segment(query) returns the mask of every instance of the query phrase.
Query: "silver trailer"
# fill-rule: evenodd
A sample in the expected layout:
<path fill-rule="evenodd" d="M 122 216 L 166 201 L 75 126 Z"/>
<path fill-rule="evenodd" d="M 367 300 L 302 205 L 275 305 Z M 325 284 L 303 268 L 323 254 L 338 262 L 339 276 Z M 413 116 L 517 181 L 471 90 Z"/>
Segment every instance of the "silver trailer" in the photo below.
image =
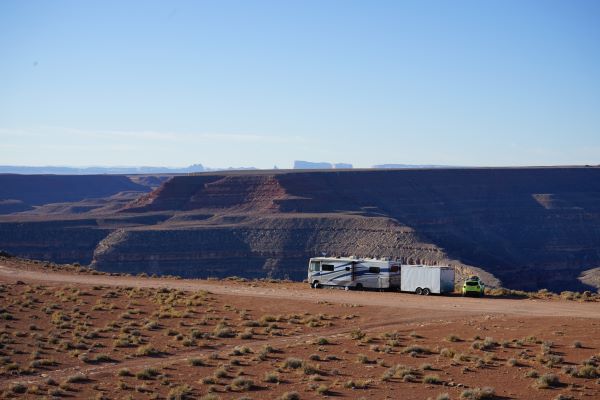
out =
<path fill-rule="evenodd" d="M 428 295 L 432 293 L 440 294 L 454 292 L 455 273 L 453 267 L 443 266 L 404 265 L 401 265 L 401 281 L 400 290 L 406 292 L 413 292 L 417 294 Z"/>
<path fill-rule="evenodd" d="M 310 259 L 308 271 L 308 281 L 314 289 L 324 286 L 340 287 L 347 290 L 354 289 L 400 289 L 400 263 L 396 261 L 392 261 L 381 259 L 358 258 L 352 257 L 318 257 Z"/>

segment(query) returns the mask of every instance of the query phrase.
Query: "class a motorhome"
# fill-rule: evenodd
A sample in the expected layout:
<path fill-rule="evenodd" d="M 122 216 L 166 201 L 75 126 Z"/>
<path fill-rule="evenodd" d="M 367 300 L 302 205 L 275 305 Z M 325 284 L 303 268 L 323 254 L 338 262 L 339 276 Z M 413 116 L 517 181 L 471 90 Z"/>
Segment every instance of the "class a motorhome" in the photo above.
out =
<path fill-rule="evenodd" d="M 401 265 L 399 261 L 392 261 L 384 259 L 378 259 L 347 257 L 318 257 L 309 259 L 308 281 L 314 289 L 326 286 L 343 288 L 347 290 L 354 289 L 365 289 L 398 290 L 405 292 L 411 292 L 422 295 L 449 293 L 454 291 L 455 272 L 453 267 L 445 266 Z"/>
<path fill-rule="evenodd" d="M 360 258 L 352 257 L 319 257 L 309 259 L 308 281 L 314 289 L 324 286 L 333 286 L 342 287 L 347 290 L 354 289 L 400 289 L 400 262 L 381 259 Z"/>

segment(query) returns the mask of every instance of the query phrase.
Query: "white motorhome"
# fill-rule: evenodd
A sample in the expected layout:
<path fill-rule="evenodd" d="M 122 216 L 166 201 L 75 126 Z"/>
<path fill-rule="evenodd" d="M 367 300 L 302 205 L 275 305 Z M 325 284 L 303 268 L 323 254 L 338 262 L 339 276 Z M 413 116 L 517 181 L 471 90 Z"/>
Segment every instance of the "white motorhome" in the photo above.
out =
<path fill-rule="evenodd" d="M 401 275 L 399 262 L 382 259 L 359 258 L 353 257 L 319 257 L 310 259 L 308 271 L 308 281 L 314 289 L 324 286 L 331 286 L 342 287 L 347 290 L 354 289 L 399 289 Z"/>
<path fill-rule="evenodd" d="M 454 292 L 455 276 L 454 268 L 446 266 L 403 265 L 401 266 L 401 284 L 400 291 L 411 292 L 422 295 L 428 295 L 432 293 L 440 294 Z"/>

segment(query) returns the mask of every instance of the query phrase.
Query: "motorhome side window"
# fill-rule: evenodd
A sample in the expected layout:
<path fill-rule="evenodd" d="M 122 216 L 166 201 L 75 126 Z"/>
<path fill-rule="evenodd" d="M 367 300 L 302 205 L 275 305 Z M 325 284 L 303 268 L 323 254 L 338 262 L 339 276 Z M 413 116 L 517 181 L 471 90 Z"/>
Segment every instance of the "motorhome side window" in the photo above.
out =
<path fill-rule="evenodd" d="M 322 267 L 322 271 L 334 271 L 334 265 L 327 264 L 323 264 Z"/>
<path fill-rule="evenodd" d="M 318 261 L 312 261 L 310 264 L 310 271 L 317 272 L 315 271 L 320 271 L 320 262 Z"/>
<path fill-rule="evenodd" d="M 369 267 L 369 273 L 378 273 L 376 274 L 380 273 L 380 268 L 378 267 Z"/>

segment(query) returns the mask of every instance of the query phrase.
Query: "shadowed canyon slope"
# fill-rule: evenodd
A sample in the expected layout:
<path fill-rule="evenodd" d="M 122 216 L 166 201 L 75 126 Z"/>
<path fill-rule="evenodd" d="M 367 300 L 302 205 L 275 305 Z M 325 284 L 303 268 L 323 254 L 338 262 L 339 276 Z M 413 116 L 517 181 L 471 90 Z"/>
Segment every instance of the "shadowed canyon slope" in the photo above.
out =
<path fill-rule="evenodd" d="M 174 274 L 191 277 L 238 275 L 252 277 L 266 276 L 304 278 L 307 257 L 323 254 L 397 257 L 409 262 L 450 263 L 464 273 L 481 268 L 500 280 L 507 287 L 526 289 L 548 288 L 558 290 L 587 288 L 578 278 L 584 274 L 586 283 L 595 285 L 600 261 L 600 168 L 558 168 L 545 168 L 313 171 L 260 171 L 209 173 L 192 176 L 175 176 L 154 191 L 126 201 L 113 202 L 109 198 L 105 207 L 75 214 L 67 207 L 61 210 L 46 204 L 35 213 L 15 213 L 0 218 L 0 247 L 20 255 L 57 261 L 90 263 L 100 270 Z"/>

